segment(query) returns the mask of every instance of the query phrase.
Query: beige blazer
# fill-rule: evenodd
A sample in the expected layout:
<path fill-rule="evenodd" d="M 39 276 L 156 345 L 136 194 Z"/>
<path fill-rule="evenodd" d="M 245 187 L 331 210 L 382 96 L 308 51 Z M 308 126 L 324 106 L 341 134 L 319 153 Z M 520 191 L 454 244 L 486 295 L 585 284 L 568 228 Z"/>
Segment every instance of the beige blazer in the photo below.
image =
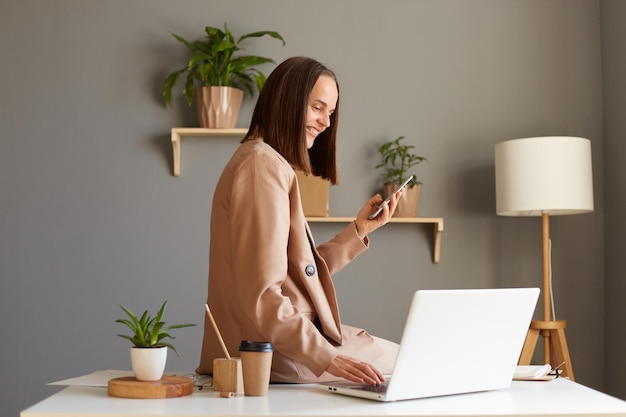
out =
<path fill-rule="evenodd" d="M 209 265 L 208 303 L 231 356 L 238 356 L 238 346 L 241 340 L 270 341 L 275 348 L 271 376 L 273 382 L 312 382 L 318 380 L 333 359 L 342 353 L 370 362 L 381 356 L 382 351 L 365 331 L 341 324 L 335 291 L 331 276 L 368 248 L 366 243 L 357 236 L 354 224 L 349 225 L 330 241 L 316 248 L 302 209 L 299 188 L 294 170 L 284 158 L 262 140 L 242 143 L 226 166 L 216 186 L 212 208 Z M 226 357 L 206 316 L 200 363 L 197 372 L 212 375 L 212 359 Z"/>

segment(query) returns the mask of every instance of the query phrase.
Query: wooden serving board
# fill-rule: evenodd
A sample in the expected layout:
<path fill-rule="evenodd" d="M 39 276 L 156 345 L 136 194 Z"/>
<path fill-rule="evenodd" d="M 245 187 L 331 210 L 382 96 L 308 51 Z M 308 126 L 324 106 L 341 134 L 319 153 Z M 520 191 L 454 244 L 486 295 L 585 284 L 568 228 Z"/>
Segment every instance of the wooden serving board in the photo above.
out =
<path fill-rule="evenodd" d="M 170 398 L 186 396 L 192 394 L 193 390 L 193 382 L 191 378 L 165 375 L 159 381 L 140 381 L 133 377 L 125 377 L 115 378 L 108 381 L 108 394 L 115 397 L 130 398 L 152 399 L 157 398 Z"/>

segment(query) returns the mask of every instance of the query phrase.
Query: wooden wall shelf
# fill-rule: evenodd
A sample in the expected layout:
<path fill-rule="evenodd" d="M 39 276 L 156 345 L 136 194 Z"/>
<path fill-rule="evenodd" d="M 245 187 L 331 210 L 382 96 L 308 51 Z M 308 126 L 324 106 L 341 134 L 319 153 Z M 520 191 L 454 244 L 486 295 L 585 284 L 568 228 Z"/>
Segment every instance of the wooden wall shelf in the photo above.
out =
<path fill-rule="evenodd" d="M 433 224 L 433 263 L 438 264 L 440 260 L 440 254 L 441 240 L 444 228 L 444 218 L 410 217 L 392 217 L 389 221 L 389 223 L 399 223 L 406 224 L 408 223 Z M 355 217 L 307 217 L 307 222 L 330 223 L 348 223 L 354 221 Z"/>
<path fill-rule="evenodd" d="M 181 139 L 184 137 L 238 137 L 243 138 L 249 129 L 245 128 L 219 129 L 207 128 L 171 128 L 171 139 L 173 151 L 173 172 L 175 176 L 180 176 L 180 159 Z"/>
<path fill-rule="evenodd" d="M 180 176 L 180 159 L 181 139 L 184 137 L 234 137 L 243 138 L 249 129 L 245 128 L 234 128 L 228 129 L 206 128 L 179 128 L 171 128 L 171 139 L 173 151 L 173 172 L 174 176 Z M 444 223 L 443 218 L 432 218 L 410 217 L 405 218 L 393 217 L 388 223 L 418 223 L 433 224 L 434 228 L 433 241 L 433 263 L 439 263 L 440 257 L 440 250 L 442 234 L 444 229 Z M 321 223 L 348 223 L 354 220 L 354 217 L 307 217 L 307 221 Z"/>

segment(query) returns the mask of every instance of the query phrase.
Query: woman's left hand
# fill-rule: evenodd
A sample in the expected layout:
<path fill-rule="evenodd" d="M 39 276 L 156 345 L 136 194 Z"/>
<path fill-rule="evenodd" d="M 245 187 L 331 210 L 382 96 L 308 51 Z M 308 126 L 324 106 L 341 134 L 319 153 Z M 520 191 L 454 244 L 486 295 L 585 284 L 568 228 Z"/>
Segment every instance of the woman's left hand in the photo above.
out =
<path fill-rule="evenodd" d="M 387 223 L 394 213 L 397 206 L 398 199 L 402 194 L 403 190 L 390 196 L 390 200 L 388 204 L 384 202 L 382 197 L 379 193 L 366 202 L 357 215 L 355 222 L 357 230 L 357 233 L 362 240 L 369 234 Z M 383 210 L 377 217 L 371 220 L 368 218 L 371 213 L 375 211 L 381 201 L 383 205 Z"/>

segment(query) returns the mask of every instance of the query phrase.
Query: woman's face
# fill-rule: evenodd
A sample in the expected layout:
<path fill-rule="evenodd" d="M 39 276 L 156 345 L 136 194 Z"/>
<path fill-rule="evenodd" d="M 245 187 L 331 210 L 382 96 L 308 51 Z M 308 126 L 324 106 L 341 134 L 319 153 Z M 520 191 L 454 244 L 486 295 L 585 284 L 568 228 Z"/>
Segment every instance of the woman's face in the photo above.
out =
<path fill-rule="evenodd" d="M 317 80 L 310 94 L 307 110 L 306 123 L 306 128 L 307 148 L 310 149 L 313 145 L 316 137 L 330 126 L 330 116 L 334 113 L 338 98 L 338 92 L 335 80 L 327 75 L 322 75 Z"/>

